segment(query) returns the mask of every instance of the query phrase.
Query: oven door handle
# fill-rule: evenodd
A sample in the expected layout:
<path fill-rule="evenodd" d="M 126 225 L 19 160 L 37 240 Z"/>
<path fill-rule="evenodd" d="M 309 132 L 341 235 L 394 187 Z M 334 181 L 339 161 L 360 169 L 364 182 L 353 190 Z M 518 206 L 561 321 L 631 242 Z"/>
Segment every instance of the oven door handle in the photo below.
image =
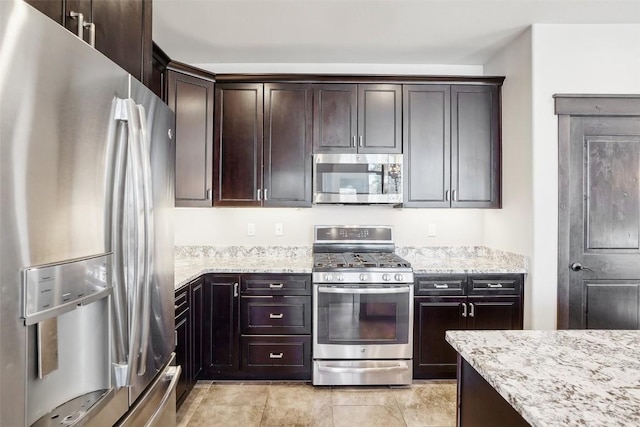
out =
<path fill-rule="evenodd" d="M 349 294 L 393 294 L 410 293 L 410 287 L 406 286 L 386 288 L 354 288 L 334 287 L 330 287 L 318 286 L 318 293 Z"/>

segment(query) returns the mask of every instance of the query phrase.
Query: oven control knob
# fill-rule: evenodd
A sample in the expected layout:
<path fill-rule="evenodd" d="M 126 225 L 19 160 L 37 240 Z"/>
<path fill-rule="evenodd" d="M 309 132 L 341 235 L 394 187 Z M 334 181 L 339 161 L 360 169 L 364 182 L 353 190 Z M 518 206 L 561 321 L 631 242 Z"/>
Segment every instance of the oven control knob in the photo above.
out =
<path fill-rule="evenodd" d="M 403 275 L 400 273 L 396 273 L 394 277 L 395 280 L 398 281 L 402 281 L 403 279 Z"/>
<path fill-rule="evenodd" d="M 390 274 L 386 273 L 385 272 L 382 276 L 382 280 L 385 281 L 389 281 L 391 278 Z"/>
<path fill-rule="evenodd" d="M 344 281 L 344 276 L 341 274 L 337 274 L 336 276 L 336 280 L 340 282 Z"/>
<path fill-rule="evenodd" d="M 359 279 L 362 283 L 363 282 L 367 281 L 368 277 L 366 274 L 363 273 L 359 275 Z"/>
<path fill-rule="evenodd" d="M 325 274 L 324 279 L 326 281 L 332 281 L 333 279 L 333 275 L 331 274 Z"/>

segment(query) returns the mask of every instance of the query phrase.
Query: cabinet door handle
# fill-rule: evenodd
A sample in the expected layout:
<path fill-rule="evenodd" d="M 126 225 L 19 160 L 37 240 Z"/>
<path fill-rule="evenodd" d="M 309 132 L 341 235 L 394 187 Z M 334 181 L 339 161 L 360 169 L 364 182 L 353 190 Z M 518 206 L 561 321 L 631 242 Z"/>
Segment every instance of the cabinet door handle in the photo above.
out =
<path fill-rule="evenodd" d="M 458 201 L 457 194 L 457 190 L 453 189 L 455 190 L 452 191 L 453 201 Z"/>
<path fill-rule="evenodd" d="M 238 295 L 238 289 L 239 285 L 236 281 L 236 283 L 234 283 L 234 297 L 238 297 L 239 293 Z"/>
<path fill-rule="evenodd" d="M 90 22 L 88 22 L 83 24 L 84 28 L 88 28 L 89 30 L 89 39 L 88 43 L 89 43 L 91 47 L 95 48 L 95 35 L 96 33 L 95 28 L 95 24 Z"/>
<path fill-rule="evenodd" d="M 70 11 L 69 16 L 74 19 L 77 19 L 78 23 L 77 30 L 77 37 L 81 39 L 82 40 L 84 40 L 83 33 L 85 27 L 84 22 L 84 14 L 78 12 Z"/>
<path fill-rule="evenodd" d="M 276 313 L 270 313 L 269 316 L 270 319 L 281 319 L 285 316 L 284 315 L 283 313 L 274 314 Z"/>
<path fill-rule="evenodd" d="M 281 359 L 283 358 L 283 354 L 282 352 L 277 354 L 275 353 L 271 353 L 270 351 L 269 356 L 269 358 L 272 359 Z"/>
<path fill-rule="evenodd" d="M 448 284 L 440 284 L 436 283 L 435 285 L 434 283 L 434 287 L 437 289 L 448 289 Z"/>
<path fill-rule="evenodd" d="M 354 134 L 352 137 L 352 146 L 355 147 L 356 147 L 356 137 Z"/>
<path fill-rule="evenodd" d="M 361 135 L 359 135 L 359 146 L 362 147 L 363 147 L 363 136 Z"/>
<path fill-rule="evenodd" d="M 489 283 L 487 285 L 488 288 L 501 288 L 503 287 L 501 283 L 495 283 L 497 284 Z"/>
<path fill-rule="evenodd" d="M 212 191 L 211 189 L 207 189 L 207 199 L 210 200 L 211 200 L 212 196 Z"/>
<path fill-rule="evenodd" d="M 268 199 L 268 190 L 266 187 L 264 190 L 264 201 L 267 201 Z"/>
<path fill-rule="evenodd" d="M 284 283 L 270 283 L 269 286 L 270 289 L 282 289 L 284 285 L 282 284 Z"/>
<path fill-rule="evenodd" d="M 446 190 L 445 195 L 445 197 L 446 201 L 450 201 L 450 190 Z"/>
<path fill-rule="evenodd" d="M 262 200 L 262 189 L 258 189 L 257 192 L 257 200 L 260 201 Z"/>
<path fill-rule="evenodd" d="M 462 303 L 463 309 L 462 317 L 467 317 L 467 307 L 466 303 Z"/>
<path fill-rule="evenodd" d="M 474 317 L 475 313 L 475 307 L 473 303 L 469 303 L 470 309 L 469 317 Z"/>

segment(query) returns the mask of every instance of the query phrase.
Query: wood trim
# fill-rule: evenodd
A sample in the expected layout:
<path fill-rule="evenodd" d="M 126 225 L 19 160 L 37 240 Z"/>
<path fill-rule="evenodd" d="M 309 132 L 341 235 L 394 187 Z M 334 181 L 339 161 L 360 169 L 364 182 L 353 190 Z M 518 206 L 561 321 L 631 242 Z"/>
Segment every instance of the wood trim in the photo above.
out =
<path fill-rule="evenodd" d="M 195 77 L 212 81 L 216 82 L 216 76 L 212 73 L 180 62 L 171 60 L 167 66 L 168 71 L 169 70 L 175 71 Z"/>
<path fill-rule="evenodd" d="M 215 74 L 215 80 L 219 82 L 254 82 L 258 83 L 281 82 L 331 83 L 394 83 L 398 84 L 407 83 L 438 83 L 473 84 L 502 85 L 505 77 L 499 76 L 426 76 L 409 75 L 405 76 L 393 75 L 332 75 L 310 74 Z"/>
<path fill-rule="evenodd" d="M 640 116 L 640 95 L 588 95 L 566 94 L 553 94 L 555 101 L 555 115 L 588 116 Z"/>
<path fill-rule="evenodd" d="M 166 69 L 171 62 L 171 58 L 165 53 L 163 49 L 154 42 L 152 42 L 152 55 L 153 59 L 165 69 Z"/>
<path fill-rule="evenodd" d="M 569 264 L 570 252 L 570 216 L 569 201 L 570 187 L 569 183 L 570 169 L 570 116 L 564 115 L 558 117 L 558 215 L 558 260 L 557 307 L 557 329 L 569 329 L 569 271 L 566 266 Z"/>

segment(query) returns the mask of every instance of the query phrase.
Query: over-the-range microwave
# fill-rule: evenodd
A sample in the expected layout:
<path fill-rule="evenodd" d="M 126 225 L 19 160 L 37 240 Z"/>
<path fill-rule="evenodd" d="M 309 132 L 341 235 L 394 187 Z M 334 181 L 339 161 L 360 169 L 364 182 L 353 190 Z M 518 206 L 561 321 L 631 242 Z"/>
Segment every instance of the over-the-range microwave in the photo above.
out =
<path fill-rule="evenodd" d="M 313 164 L 313 203 L 318 204 L 399 204 L 403 202 L 403 154 L 315 154 Z"/>

